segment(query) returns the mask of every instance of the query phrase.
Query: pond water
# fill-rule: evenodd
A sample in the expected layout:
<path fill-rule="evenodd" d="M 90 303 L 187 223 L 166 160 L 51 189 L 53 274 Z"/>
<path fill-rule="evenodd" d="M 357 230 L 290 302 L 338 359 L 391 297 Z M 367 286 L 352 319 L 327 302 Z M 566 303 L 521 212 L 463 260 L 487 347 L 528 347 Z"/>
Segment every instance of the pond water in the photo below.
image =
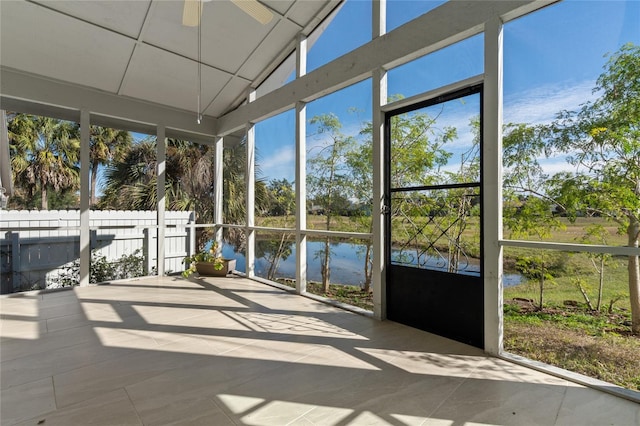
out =
<path fill-rule="evenodd" d="M 364 263 L 365 245 L 345 242 L 331 243 L 331 256 L 330 263 L 332 284 L 339 284 L 361 286 L 364 282 Z M 320 270 L 321 266 L 319 253 L 324 250 L 324 241 L 307 241 L 307 279 L 311 281 L 322 281 Z M 286 278 L 295 279 L 296 265 L 296 254 L 295 243 L 291 243 L 287 251 L 289 255 L 280 260 L 276 274 L 276 278 Z M 236 252 L 233 246 L 224 243 L 222 250 L 222 256 L 237 259 L 236 270 L 246 273 L 246 263 L 244 254 Z M 255 266 L 255 272 L 257 276 L 266 277 L 270 266 L 268 256 L 256 257 Z M 523 277 L 518 274 L 505 274 L 503 282 L 505 287 L 515 286 L 523 282 Z"/>

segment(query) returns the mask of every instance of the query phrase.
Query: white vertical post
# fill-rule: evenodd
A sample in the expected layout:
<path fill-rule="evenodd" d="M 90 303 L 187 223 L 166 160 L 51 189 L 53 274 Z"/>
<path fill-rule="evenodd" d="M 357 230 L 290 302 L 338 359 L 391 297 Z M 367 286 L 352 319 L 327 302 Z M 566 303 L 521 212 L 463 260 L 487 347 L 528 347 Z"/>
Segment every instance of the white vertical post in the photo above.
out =
<path fill-rule="evenodd" d="M 90 236 L 90 174 L 90 112 L 83 108 L 80 112 L 80 134 L 81 138 L 80 159 L 80 258 L 80 274 L 79 285 L 82 287 L 89 285 L 91 257 Z"/>
<path fill-rule="evenodd" d="M 307 212 L 306 207 L 306 103 L 300 101 L 296 103 L 296 132 L 295 136 L 296 142 L 295 190 L 296 202 L 296 293 L 301 294 L 306 292 L 307 279 L 307 243 L 306 230 L 307 226 L 306 217 Z M 296 59 L 296 77 L 299 78 L 306 74 L 307 50 L 307 38 L 300 33 L 297 40 Z"/>
<path fill-rule="evenodd" d="M 156 153 L 157 171 L 157 241 L 156 247 L 157 251 L 157 262 L 156 264 L 158 276 L 163 276 L 165 268 L 165 248 L 164 244 L 165 238 L 165 205 L 166 201 L 165 196 L 166 164 L 166 146 L 165 129 L 164 125 L 157 125 L 157 132 Z"/>
<path fill-rule="evenodd" d="M 155 235 L 155 230 L 148 228 L 143 228 L 143 242 L 144 264 L 144 272 L 147 276 L 152 272 L 153 268 L 153 242 L 152 244 L 153 235 Z"/>
<path fill-rule="evenodd" d="M 482 155 L 483 177 L 482 190 L 483 224 L 484 292 L 484 348 L 486 352 L 495 355 L 499 354 L 502 350 L 503 324 L 503 300 L 502 289 L 503 269 L 501 240 L 503 236 L 502 231 L 502 155 L 503 43 L 502 21 L 497 17 L 485 23 L 484 40 L 484 60 L 485 72 L 483 110 L 483 150 Z"/>
<path fill-rule="evenodd" d="M 382 69 L 378 69 L 373 72 L 372 79 L 372 129 L 373 157 L 372 161 L 373 177 L 372 233 L 373 237 L 372 246 L 373 252 L 372 279 L 374 311 L 374 316 L 378 319 L 382 320 L 386 318 L 386 272 L 385 257 L 386 239 L 384 199 L 385 184 L 384 175 L 385 171 L 384 138 L 384 114 L 381 110 L 381 106 L 385 105 L 387 101 L 387 72 Z M 374 39 L 386 33 L 386 0 L 374 0 L 373 5 L 372 35 Z"/>
<path fill-rule="evenodd" d="M 222 226 L 223 222 L 223 161 L 224 139 L 220 137 L 215 138 L 214 153 L 214 223 L 216 227 L 215 230 L 215 241 L 219 244 L 219 248 L 221 249 L 223 230 Z"/>
<path fill-rule="evenodd" d="M 296 293 L 301 294 L 306 292 L 307 278 L 307 240 L 306 231 L 307 227 L 306 192 L 306 103 L 302 102 L 296 102 L 296 158 L 295 179 L 296 213 Z"/>
<path fill-rule="evenodd" d="M 21 257 L 20 240 L 19 231 L 12 232 L 10 231 L 6 233 L 6 238 L 11 240 L 11 266 L 13 273 L 11 276 L 12 278 L 8 292 L 9 293 L 13 293 L 16 289 L 20 289 L 22 284 L 21 263 Z M 82 282 L 79 283 L 82 285 Z"/>
<path fill-rule="evenodd" d="M 373 253 L 372 278 L 373 292 L 374 316 L 381 320 L 386 319 L 386 254 L 385 256 L 387 233 L 386 227 L 385 188 L 385 157 L 384 114 L 380 107 L 387 103 L 387 75 L 385 70 L 379 69 L 374 72 L 372 77 L 373 93 L 372 139 L 373 147 L 373 187 L 372 228 L 373 239 L 372 243 Z"/>
<path fill-rule="evenodd" d="M 372 39 L 375 39 L 385 34 L 386 32 L 386 0 L 373 0 L 372 5 Z"/>
<path fill-rule="evenodd" d="M 307 38 L 303 33 L 299 33 L 297 37 L 296 54 L 296 78 L 299 78 L 307 74 Z"/>
<path fill-rule="evenodd" d="M 246 249 L 245 257 L 246 271 L 246 276 L 250 278 L 255 275 L 255 231 L 253 228 L 255 225 L 255 127 L 254 123 L 248 123 L 246 131 L 246 171 L 245 175 L 246 185 Z M 255 90 L 251 90 L 248 97 L 249 102 L 253 102 L 256 98 L 256 94 Z"/>
<path fill-rule="evenodd" d="M 197 252 L 196 241 L 196 234 L 197 228 L 193 227 L 196 223 L 195 212 L 192 212 L 189 216 L 186 226 L 187 226 L 187 232 L 188 238 L 186 241 L 186 255 L 191 256 Z"/>

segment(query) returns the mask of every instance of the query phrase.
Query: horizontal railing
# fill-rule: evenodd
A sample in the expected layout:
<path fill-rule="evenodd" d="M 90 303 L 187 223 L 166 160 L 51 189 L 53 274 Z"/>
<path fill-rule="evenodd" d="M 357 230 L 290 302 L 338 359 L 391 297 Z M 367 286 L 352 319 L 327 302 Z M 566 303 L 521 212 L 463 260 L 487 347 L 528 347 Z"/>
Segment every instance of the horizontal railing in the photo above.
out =
<path fill-rule="evenodd" d="M 597 245 L 583 244 L 563 243 L 519 240 L 500 240 L 499 244 L 504 247 L 515 247 L 536 249 L 543 250 L 569 251 L 574 252 L 580 252 L 599 253 L 626 256 L 640 256 L 640 247 L 617 246 Z"/>

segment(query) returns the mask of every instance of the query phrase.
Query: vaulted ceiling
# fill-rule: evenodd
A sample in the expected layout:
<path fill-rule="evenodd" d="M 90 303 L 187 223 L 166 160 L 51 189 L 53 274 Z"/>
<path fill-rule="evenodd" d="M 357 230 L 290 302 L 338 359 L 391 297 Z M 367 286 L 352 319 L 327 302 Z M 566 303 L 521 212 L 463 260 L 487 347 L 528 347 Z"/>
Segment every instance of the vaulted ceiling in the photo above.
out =
<path fill-rule="evenodd" d="M 339 5 L 342 0 L 259 0 L 273 15 L 273 20 L 263 25 L 228 0 L 207 1 L 203 3 L 201 27 L 189 27 L 182 24 L 184 0 L 52 0 L 1 0 L 0 5 L 0 65 L 7 76 L 22 75 L 67 84 L 101 93 L 195 114 L 198 109 L 199 78 L 198 58 L 201 58 L 201 111 L 207 117 L 217 117 L 237 107 L 246 98 L 249 88 L 258 86 L 294 51 L 298 34 L 308 35 L 326 19 Z M 198 49 L 199 29 L 202 42 L 200 56 Z"/>

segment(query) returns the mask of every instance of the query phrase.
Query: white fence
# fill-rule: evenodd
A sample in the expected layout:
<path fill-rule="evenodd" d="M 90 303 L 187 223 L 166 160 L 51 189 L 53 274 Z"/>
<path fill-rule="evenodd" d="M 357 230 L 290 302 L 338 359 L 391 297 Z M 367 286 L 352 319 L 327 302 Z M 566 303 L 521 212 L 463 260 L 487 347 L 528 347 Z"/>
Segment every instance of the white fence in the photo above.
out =
<path fill-rule="evenodd" d="M 79 258 L 80 214 L 78 210 L 64 210 L 34 211 L 0 211 L 0 293 L 4 294 L 27 289 L 44 288 L 56 277 L 61 268 Z M 130 255 L 139 250 L 139 255 L 144 257 L 144 272 L 151 275 L 157 268 L 157 213 L 153 211 L 90 211 L 91 251 L 111 261 L 118 259 L 125 255 Z M 169 273 L 183 270 L 182 259 L 194 247 L 195 237 L 193 229 L 187 226 L 193 224 L 195 216 L 193 212 L 179 212 L 167 211 L 165 215 L 165 271 Z"/>

